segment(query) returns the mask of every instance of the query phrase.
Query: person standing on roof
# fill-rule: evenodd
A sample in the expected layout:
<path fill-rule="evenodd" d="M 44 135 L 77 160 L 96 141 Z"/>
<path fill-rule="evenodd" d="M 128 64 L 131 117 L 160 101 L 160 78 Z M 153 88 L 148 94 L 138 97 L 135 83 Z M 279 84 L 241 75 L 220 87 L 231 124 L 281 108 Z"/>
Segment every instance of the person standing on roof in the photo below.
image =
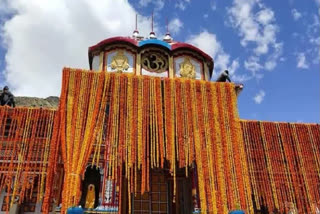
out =
<path fill-rule="evenodd" d="M 11 107 L 15 107 L 15 102 L 13 94 L 10 92 L 8 86 L 6 86 L 3 89 L 3 91 L 0 95 L 0 102 L 1 106 L 3 106 L 7 105 Z"/>
<path fill-rule="evenodd" d="M 230 77 L 229 79 L 229 74 L 228 70 L 224 70 L 226 71 L 222 72 L 216 81 L 217 82 L 226 82 L 228 80 L 230 83 L 231 81 Z"/>

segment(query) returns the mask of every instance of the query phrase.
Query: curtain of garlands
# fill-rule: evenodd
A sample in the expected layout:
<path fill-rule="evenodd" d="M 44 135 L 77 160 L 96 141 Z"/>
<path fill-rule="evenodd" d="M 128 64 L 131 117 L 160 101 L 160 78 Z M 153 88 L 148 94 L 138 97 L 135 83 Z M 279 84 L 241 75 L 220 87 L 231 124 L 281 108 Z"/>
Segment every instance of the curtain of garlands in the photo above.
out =
<path fill-rule="evenodd" d="M 280 213 L 287 213 L 290 206 L 298 210 L 298 213 L 315 213 L 316 207 L 320 208 L 320 126 L 317 124 L 306 124 L 284 123 L 271 122 L 249 121 L 241 121 L 246 149 L 250 175 L 250 179 L 255 202 L 257 210 L 266 209 L 271 213 L 276 210 Z"/>
<path fill-rule="evenodd" d="M 9 210 L 13 203 L 20 203 L 29 197 L 31 200 L 32 194 L 36 187 L 37 197 L 37 202 L 43 199 L 44 192 L 44 188 L 48 163 L 48 159 L 50 148 L 50 141 L 52 133 L 56 111 L 52 110 L 25 108 L 18 108 L 0 107 L 0 191 L 4 188 L 7 190 L 6 205 L 7 203 L 6 209 Z"/>
<path fill-rule="evenodd" d="M 184 79 L 172 79 L 101 72 L 90 72 L 82 70 L 65 68 L 63 72 L 63 79 L 60 106 L 58 111 L 61 129 L 61 147 L 65 173 L 62 200 L 63 210 L 78 203 L 81 194 L 79 184 L 92 153 L 94 162 L 101 158 L 109 162 L 108 175 L 121 185 L 122 180 L 118 175 L 125 175 L 128 182 L 128 203 L 132 193 L 137 191 L 137 172 L 141 171 L 142 175 L 141 188 L 142 193 L 150 189 L 149 176 L 150 170 L 154 168 L 162 168 L 167 165 L 174 179 L 174 191 L 176 187 L 176 172 L 178 168 L 185 168 L 188 177 L 188 168 L 195 162 L 197 166 L 201 212 L 224 213 L 237 208 L 245 210 L 249 213 L 253 213 L 249 175 L 241 127 L 237 110 L 237 100 L 234 83 L 216 83 Z M 52 186 L 52 172 L 47 172 L 50 176 L 47 183 L 48 187 Z M 100 148 L 103 144 L 105 150 L 104 157 L 100 157 Z M 48 190 L 45 197 L 47 202 L 51 195 Z M 121 201 L 119 213 L 121 213 Z"/>

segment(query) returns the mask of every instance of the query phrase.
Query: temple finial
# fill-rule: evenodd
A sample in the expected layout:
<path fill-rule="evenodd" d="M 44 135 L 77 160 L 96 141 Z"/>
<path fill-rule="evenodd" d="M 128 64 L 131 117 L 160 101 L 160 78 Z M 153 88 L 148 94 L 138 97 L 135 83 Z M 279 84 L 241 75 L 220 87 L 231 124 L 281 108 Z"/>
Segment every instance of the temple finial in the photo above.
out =
<path fill-rule="evenodd" d="M 135 31 L 134 29 L 133 36 L 134 38 L 138 38 L 139 36 L 138 26 L 137 21 L 137 16 L 138 16 L 136 13 L 135 26 Z"/>
<path fill-rule="evenodd" d="M 172 40 L 172 38 L 169 31 L 168 20 L 168 18 L 166 18 L 166 30 L 167 30 L 166 34 L 163 39 L 163 40 L 167 42 L 171 42 Z"/>
<path fill-rule="evenodd" d="M 151 33 L 150 31 L 149 38 L 152 39 L 156 39 L 156 36 L 154 31 L 153 30 L 154 15 L 154 12 L 152 12 L 151 28 Z"/>
<path fill-rule="evenodd" d="M 168 18 L 166 18 L 166 25 L 167 33 L 169 33 L 168 20 Z"/>
<path fill-rule="evenodd" d="M 153 21 L 154 17 L 154 12 L 152 10 L 152 20 L 151 25 L 152 31 L 153 33 L 153 23 L 154 19 Z"/>

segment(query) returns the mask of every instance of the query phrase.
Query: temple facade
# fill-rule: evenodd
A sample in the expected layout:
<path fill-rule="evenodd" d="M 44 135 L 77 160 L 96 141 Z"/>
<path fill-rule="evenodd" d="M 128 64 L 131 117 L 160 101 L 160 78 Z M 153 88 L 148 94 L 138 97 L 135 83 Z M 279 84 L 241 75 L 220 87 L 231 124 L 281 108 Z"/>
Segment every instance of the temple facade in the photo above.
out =
<path fill-rule="evenodd" d="M 104 40 L 89 48 L 88 54 L 90 70 L 64 68 L 62 74 L 62 86 L 59 105 L 52 109 L 20 106 L 16 108 L 0 107 L 0 201 L 1 213 L 66 213 L 81 208 L 86 213 L 157 213 L 161 214 L 210 213 L 220 214 L 242 209 L 246 213 L 316 213 L 320 208 L 320 128 L 319 124 L 254 121 L 240 119 L 238 114 L 237 97 L 242 89 L 240 84 L 210 82 L 214 66 L 214 60 L 201 50 L 189 44 L 173 41 L 168 33 L 163 40 L 156 38 L 154 33 L 144 40 L 136 31 L 132 37 L 115 37 Z"/>

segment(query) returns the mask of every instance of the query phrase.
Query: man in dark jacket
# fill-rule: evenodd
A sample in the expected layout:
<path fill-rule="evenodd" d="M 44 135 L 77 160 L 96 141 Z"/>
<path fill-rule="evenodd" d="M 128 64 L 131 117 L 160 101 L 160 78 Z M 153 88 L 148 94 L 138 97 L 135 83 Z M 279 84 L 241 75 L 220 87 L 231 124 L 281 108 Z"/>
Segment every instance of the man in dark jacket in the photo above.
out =
<path fill-rule="evenodd" d="M 229 77 L 229 73 L 228 70 L 224 70 L 226 71 L 222 72 L 216 81 L 217 82 L 226 82 L 228 80 L 230 83 L 231 81 Z"/>
<path fill-rule="evenodd" d="M 15 103 L 13 94 L 10 92 L 8 86 L 5 86 L 3 89 L 3 91 L 0 96 L 0 102 L 1 106 L 3 106 L 7 105 L 13 107 L 15 107 Z"/>

